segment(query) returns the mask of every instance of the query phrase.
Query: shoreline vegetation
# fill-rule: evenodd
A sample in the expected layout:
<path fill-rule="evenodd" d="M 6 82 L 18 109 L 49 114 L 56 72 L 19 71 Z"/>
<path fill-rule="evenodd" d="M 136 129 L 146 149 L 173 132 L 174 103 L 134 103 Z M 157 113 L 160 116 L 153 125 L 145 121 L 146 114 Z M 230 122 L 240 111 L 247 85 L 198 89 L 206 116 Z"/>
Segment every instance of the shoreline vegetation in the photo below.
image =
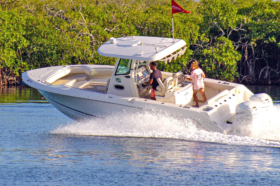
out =
<path fill-rule="evenodd" d="M 98 47 L 112 37 L 117 37 L 135 35 L 172 37 L 171 14 L 171 4 L 169 0 L 54 0 L 0 0 L 0 85 L 17 85 L 21 83 L 21 74 L 26 70 L 58 65 L 83 64 L 97 64 L 114 65 L 116 59 L 100 56 L 97 52 Z M 192 59 L 199 59 L 201 67 L 209 78 L 224 80 L 246 84 L 257 85 L 280 85 L 280 2 L 271 0 L 202 0 L 198 1 L 190 0 L 176 0 L 185 9 L 192 12 L 189 14 L 174 14 L 175 38 L 185 39 L 188 48 L 184 56 L 166 65 L 159 63 L 159 69 L 171 72 L 184 71 L 189 73 L 188 62 Z"/>

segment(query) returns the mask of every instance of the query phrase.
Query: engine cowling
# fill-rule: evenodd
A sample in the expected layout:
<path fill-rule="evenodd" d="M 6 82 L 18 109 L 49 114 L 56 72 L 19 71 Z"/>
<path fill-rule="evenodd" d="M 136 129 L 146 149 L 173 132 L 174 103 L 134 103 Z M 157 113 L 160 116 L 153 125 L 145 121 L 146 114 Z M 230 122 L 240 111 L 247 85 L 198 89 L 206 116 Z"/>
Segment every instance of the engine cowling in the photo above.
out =
<path fill-rule="evenodd" d="M 270 96 L 264 93 L 259 93 L 261 94 L 256 94 L 250 97 L 250 101 L 244 102 L 239 104 L 236 108 L 236 112 L 235 121 L 239 123 L 241 121 L 245 121 L 247 124 L 253 121 L 253 119 L 257 117 L 259 113 L 265 112 L 269 110 L 269 109 L 273 104 L 272 100 Z"/>

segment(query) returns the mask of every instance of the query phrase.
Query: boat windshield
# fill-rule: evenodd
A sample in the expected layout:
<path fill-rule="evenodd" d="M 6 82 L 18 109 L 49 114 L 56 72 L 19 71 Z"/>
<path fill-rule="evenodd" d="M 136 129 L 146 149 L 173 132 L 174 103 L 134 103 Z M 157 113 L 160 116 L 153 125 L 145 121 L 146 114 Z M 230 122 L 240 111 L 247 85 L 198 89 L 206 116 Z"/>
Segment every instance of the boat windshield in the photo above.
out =
<path fill-rule="evenodd" d="M 144 66 L 146 66 L 146 61 L 140 61 L 139 63 L 139 67 Z"/>
<path fill-rule="evenodd" d="M 116 75 L 125 75 L 130 73 L 131 60 L 129 59 L 120 59 L 119 64 L 117 68 Z"/>

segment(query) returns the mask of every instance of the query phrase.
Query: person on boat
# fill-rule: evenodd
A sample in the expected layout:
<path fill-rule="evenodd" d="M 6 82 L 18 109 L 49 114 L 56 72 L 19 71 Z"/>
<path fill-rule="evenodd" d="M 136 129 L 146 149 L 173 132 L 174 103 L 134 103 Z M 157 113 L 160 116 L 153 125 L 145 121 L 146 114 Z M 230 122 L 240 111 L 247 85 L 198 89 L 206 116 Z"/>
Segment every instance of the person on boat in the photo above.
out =
<path fill-rule="evenodd" d="M 193 60 L 189 63 L 191 63 L 191 69 L 192 71 L 190 77 L 185 76 L 188 80 L 192 81 L 193 87 L 193 95 L 196 105 L 193 107 L 199 107 L 197 95 L 198 90 L 202 96 L 204 102 L 204 104 L 207 100 L 205 95 L 204 86 L 203 78 L 205 78 L 205 74 L 204 74 L 203 70 L 198 67 L 198 62 L 197 60 Z"/>
<path fill-rule="evenodd" d="M 155 95 L 156 87 L 159 86 L 157 79 L 160 78 L 161 81 L 162 79 L 162 75 L 160 71 L 160 70 L 157 69 L 157 63 L 155 62 L 151 62 L 150 65 L 151 70 L 153 70 L 153 71 L 150 75 L 150 80 L 145 84 L 152 85 L 151 92 L 151 98 L 152 100 L 156 100 Z"/>

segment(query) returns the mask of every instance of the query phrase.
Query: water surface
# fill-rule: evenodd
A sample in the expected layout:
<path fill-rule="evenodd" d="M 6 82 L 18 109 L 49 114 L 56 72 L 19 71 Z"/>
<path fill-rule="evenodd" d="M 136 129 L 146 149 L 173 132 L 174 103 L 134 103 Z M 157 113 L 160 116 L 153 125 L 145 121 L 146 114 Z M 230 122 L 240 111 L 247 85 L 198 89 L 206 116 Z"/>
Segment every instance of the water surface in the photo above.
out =
<path fill-rule="evenodd" d="M 278 185 L 280 181 L 280 144 L 278 140 L 274 141 L 266 140 L 255 137 L 243 136 L 233 136 L 199 130 L 189 121 L 184 121 L 162 115 L 154 116 L 147 113 L 112 116 L 105 119 L 100 119 L 76 122 L 68 118 L 55 109 L 52 105 L 41 99 L 40 94 L 35 90 L 27 88 L 14 88 L 1 91 L 0 119 L 0 185 Z M 278 117 L 280 113 L 280 106 L 276 102 L 269 120 L 260 121 L 259 128 L 252 129 L 256 136 L 270 135 L 277 139 L 280 131 Z M 273 93 L 267 92 L 277 101 L 279 93 L 273 89 Z"/>

